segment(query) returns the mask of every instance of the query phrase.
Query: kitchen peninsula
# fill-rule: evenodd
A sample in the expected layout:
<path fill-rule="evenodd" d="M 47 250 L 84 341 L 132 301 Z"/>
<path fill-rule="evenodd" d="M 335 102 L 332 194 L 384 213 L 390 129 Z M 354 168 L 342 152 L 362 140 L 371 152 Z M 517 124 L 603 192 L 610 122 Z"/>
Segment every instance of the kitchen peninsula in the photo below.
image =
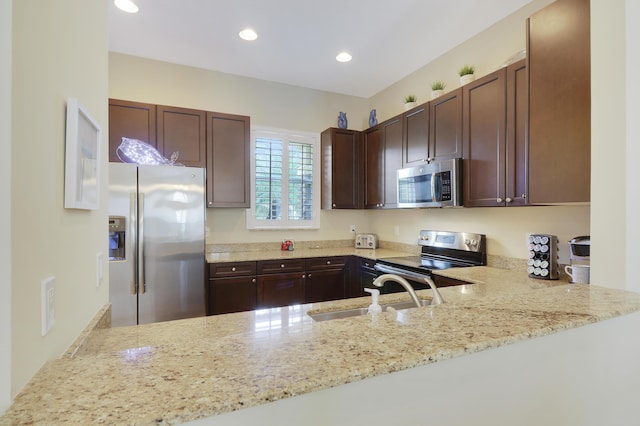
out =
<path fill-rule="evenodd" d="M 633 357 L 640 355 L 640 345 L 631 330 L 640 323 L 640 294 L 595 286 L 529 279 L 523 272 L 484 267 L 450 269 L 441 274 L 473 284 L 441 289 L 446 304 L 314 323 L 307 313 L 369 305 L 367 297 L 112 329 L 94 329 L 81 346 L 63 358 L 48 362 L 20 393 L 0 424 L 173 424 L 203 419 L 199 424 L 323 424 L 514 424 L 598 424 L 587 421 L 626 407 L 624 395 L 614 393 L 599 405 L 591 401 L 614 389 L 638 391 L 640 379 Z M 608 336 L 608 327 L 629 329 L 623 342 Z M 381 303 L 409 299 L 405 292 L 381 296 Z M 419 292 L 420 297 L 430 297 L 430 289 Z"/>

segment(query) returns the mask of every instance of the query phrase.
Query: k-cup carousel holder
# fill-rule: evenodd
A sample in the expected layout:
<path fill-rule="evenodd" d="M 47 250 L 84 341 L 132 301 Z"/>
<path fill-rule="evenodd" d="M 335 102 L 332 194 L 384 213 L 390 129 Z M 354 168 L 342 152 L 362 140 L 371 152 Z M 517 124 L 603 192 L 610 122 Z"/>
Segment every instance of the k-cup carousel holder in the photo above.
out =
<path fill-rule="evenodd" d="M 558 239 L 555 235 L 537 234 L 531 234 L 528 238 L 528 250 L 527 271 L 530 278 L 554 280 L 559 279 L 558 262 Z"/>

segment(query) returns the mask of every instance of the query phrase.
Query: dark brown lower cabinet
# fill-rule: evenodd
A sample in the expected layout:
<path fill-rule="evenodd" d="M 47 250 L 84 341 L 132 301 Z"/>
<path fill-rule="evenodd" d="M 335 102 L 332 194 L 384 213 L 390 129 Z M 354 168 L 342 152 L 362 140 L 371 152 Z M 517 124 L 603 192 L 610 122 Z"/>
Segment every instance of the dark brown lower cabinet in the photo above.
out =
<path fill-rule="evenodd" d="M 305 274 L 300 272 L 288 273 L 258 276 L 257 281 L 257 309 L 278 307 L 304 303 L 305 299 L 305 293 L 304 289 L 305 281 Z"/>
<path fill-rule="evenodd" d="M 206 309 L 207 315 L 219 314 L 253 310 L 257 308 L 256 287 L 256 262 L 249 261 L 247 262 L 233 262 L 213 263 L 208 265 L 207 271 L 208 275 L 207 292 L 207 305 Z"/>
<path fill-rule="evenodd" d="M 305 303 L 309 303 L 341 299 L 346 298 L 346 286 L 349 276 L 348 272 L 349 266 L 348 257 L 342 256 L 337 256 L 333 257 L 323 257 L 308 259 L 306 261 Z"/>
<path fill-rule="evenodd" d="M 210 280 L 209 287 L 209 314 L 220 314 L 254 310 L 257 308 L 256 291 L 256 276 L 249 277 L 229 278 L 222 278 Z"/>

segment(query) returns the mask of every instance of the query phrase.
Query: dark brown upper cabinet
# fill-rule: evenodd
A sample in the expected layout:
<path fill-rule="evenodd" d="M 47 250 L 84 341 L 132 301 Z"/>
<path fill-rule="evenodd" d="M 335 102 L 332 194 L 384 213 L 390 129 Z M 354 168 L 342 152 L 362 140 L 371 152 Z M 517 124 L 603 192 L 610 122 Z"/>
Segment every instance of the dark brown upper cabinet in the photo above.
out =
<path fill-rule="evenodd" d="M 429 160 L 437 159 L 441 160 L 457 158 L 461 158 L 463 150 L 462 135 L 462 87 L 447 93 L 429 102 Z"/>
<path fill-rule="evenodd" d="M 205 111 L 158 105 L 156 109 L 157 141 L 157 149 L 162 153 L 164 157 L 170 159 L 173 152 L 177 153 L 177 163 L 187 166 L 204 168 L 206 164 L 205 148 L 206 140 L 206 115 Z"/>
<path fill-rule="evenodd" d="M 380 208 L 395 208 L 397 204 L 397 189 L 396 182 L 397 170 L 402 167 L 403 138 L 402 129 L 402 121 L 399 115 L 363 132 L 364 134 L 364 156 L 365 178 L 365 208 L 371 209 Z"/>
<path fill-rule="evenodd" d="M 421 164 L 428 161 L 429 157 L 429 104 L 425 103 L 414 108 L 402 114 L 403 147 L 404 149 L 402 157 L 402 167 L 410 167 Z"/>
<path fill-rule="evenodd" d="M 251 206 L 250 193 L 250 118 L 246 116 L 207 112 L 206 116 L 207 122 L 206 132 L 207 160 L 207 207 L 230 207 L 247 208 Z"/>
<path fill-rule="evenodd" d="M 363 209 L 363 176 L 362 163 L 363 149 L 361 132 L 352 130 L 336 128 L 330 128 L 321 133 L 321 168 L 322 172 L 321 201 L 322 209 Z"/>
<path fill-rule="evenodd" d="M 526 62 L 523 60 L 463 86 L 463 139 L 464 143 L 463 168 L 463 205 L 468 207 L 489 206 L 511 206 L 527 204 L 527 123 L 528 115 Z"/>
<path fill-rule="evenodd" d="M 156 137 L 156 105 L 112 99 L 109 99 L 109 162 L 121 162 L 116 153 L 116 151 L 121 142 L 123 137 L 141 140 L 157 148 Z"/>
<path fill-rule="evenodd" d="M 530 107 L 529 154 L 529 202 L 533 204 L 545 204 L 590 201 L 590 136 L 591 116 L 590 78 L 590 0 L 557 0 L 531 16 L 527 23 L 527 41 Z"/>

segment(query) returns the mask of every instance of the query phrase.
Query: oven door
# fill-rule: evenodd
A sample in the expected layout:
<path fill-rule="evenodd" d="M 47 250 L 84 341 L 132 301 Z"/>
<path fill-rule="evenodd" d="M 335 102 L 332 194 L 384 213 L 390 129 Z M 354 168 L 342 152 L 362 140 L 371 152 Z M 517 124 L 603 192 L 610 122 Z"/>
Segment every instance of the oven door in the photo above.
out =
<path fill-rule="evenodd" d="M 407 280 L 415 290 L 430 289 L 424 278 L 431 278 L 431 275 L 426 271 L 423 273 L 413 271 L 385 264 L 376 263 L 374 267 L 375 270 L 384 274 L 395 274 Z M 392 281 L 386 281 L 380 293 L 391 293 L 405 291 L 401 285 Z"/>

